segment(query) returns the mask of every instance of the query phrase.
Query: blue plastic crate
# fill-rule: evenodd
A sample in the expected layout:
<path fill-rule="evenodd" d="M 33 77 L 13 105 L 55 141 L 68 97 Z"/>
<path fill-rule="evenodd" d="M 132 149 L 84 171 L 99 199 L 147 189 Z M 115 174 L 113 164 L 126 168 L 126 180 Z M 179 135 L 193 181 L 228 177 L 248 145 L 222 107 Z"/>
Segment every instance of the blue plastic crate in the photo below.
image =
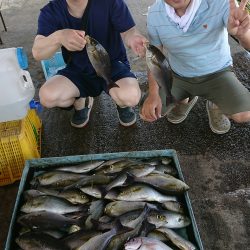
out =
<path fill-rule="evenodd" d="M 56 74 L 58 70 L 65 68 L 66 64 L 65 63 L 61 52 L 56 52 L 53 57 L 49 58 L 51 59 L 43 60 L 41 62 L 42 66 L 46 81 L 47 80 Z"/>

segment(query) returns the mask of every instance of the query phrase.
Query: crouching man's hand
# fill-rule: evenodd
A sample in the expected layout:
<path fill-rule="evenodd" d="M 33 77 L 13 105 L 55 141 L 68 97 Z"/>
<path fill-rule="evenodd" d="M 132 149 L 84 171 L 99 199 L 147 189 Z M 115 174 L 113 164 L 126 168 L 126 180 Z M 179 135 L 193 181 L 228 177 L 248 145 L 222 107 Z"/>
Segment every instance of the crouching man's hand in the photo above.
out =
<path fill-rule="evenodd" d="M 144 43 L 147 42 L 147 39 L 138 32 L 134 26 L 133 28 L 132 28 L 125 32 L 121 33 L 123 39 L 125 43 L 128 47 L 132 49 L 135 54 L 141 57 L 143 57 L 145 56 L 145 52 Z"/>

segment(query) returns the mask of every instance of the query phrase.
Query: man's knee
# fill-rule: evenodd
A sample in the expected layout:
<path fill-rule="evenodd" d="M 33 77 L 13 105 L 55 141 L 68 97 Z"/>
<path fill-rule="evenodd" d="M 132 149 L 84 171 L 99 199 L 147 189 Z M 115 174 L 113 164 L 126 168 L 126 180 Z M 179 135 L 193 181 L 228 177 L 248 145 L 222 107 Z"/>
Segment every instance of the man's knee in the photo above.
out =
<path fill-rule="evenodd" d="M 129 82 L 125 82 L 123 78 L 123 80 L 122 82 L 118 82 L 120 87 L 121 88 L 112 88 L 110 91 L 110 95 L 119 106 L 123 106 L 132 107 L 136 106 L 139 102 L 141 97 L 141 90 L 140 90 L 138 82 L 137 83 L 136 79 L 128 79 L 130 80 L 125 79 Z"/>
<path fill-rule="evenodd" d="M 236 122 L 239 123 L 249 122 L 250 120 L 250 111 L 246 111 L 248 112 L 243 112 L 236 114 L 232 115 L 231 118 L 232 119 Z"/>
<path fill-rule="evenodd" d="M 45 85 L 44 85 L 40 88 L 39 93 L 40 103 L 45 107 L 50 108 L 54 107 L 56 102 L 58 98 L 56 93 L 55 93 L 49 88 Z"/>
<path fill-rule="evenodd" d="M 123 95 L 123 99 L 121 100 L 124 104 L 124 106 L 132 107 L 136 106 L 139 102 L 141 97 L 141 92 L 139 87 L 135 87 L 133 88 L 125 95 Z"/>

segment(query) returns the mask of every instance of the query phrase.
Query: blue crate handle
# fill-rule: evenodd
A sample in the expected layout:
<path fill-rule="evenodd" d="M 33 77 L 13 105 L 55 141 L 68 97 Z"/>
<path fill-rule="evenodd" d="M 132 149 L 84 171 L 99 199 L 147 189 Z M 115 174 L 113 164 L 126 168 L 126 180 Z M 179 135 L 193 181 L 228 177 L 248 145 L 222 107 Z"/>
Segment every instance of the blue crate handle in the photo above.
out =
<path fill-rule="evenodd" d="M 30 108 L 30 109 L 34 109 L 38 111 L 36 112 L 40 113 L 42 110 L 42 106 L 39 101 L 35 101 L 34 99 L 32 100 L 31 100 L 29 104 Z"/>
<path fill-rule="evenodd" d="M 16 54 L 18 62 L 21 68 L 24 70 L 28 68 L 28 61 L 27 54 L 25 52 L 22 47 L 18 47 L 17 49 L 16 47 Z"/>

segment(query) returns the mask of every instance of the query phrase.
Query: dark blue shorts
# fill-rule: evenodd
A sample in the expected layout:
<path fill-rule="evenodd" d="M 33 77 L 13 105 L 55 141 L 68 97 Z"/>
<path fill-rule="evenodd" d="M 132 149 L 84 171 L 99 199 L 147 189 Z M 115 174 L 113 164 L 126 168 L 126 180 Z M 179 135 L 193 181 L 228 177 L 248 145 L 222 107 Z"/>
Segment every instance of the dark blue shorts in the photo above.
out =
<path fill-rule="evenodd" d="M 107 91 L 107 85 L 104 79 L 100 77 L 95 73 L 91 74 L 81 73 L 83 72 L 78 72 L 68 67 L 58 71 L 56 75 L 61 75 L 66 77 L 74 83 L 79 90 L 80 92 L 80 97 L 89 97 L 87 96 L 95 97 L 100 95 L 102 91 L 108 92 Z M 112 72 L 111 77 L 111 79 L 115 82 L 123 78 L 129 77 L 136 78 L 134 74 L 130 71 L 130 66 L 120 61 L 116 61 L 111 63 Z"/>

